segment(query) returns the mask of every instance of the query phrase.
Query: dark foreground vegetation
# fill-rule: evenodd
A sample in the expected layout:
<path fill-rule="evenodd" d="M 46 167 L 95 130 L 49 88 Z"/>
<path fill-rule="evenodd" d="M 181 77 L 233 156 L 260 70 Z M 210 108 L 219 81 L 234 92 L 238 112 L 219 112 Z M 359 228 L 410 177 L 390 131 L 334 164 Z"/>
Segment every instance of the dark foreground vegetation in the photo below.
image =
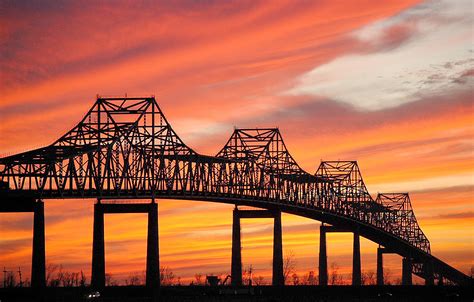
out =
<path fill-rule="evenodd" d="M 289 286 L 277 288 L 271 286 L 243 287 L 235 288 L 223 286 L 214 287 L 208 286 L 178 286 L 162 287 L 159 293 L 139 286 L 112 286 L 100 291 L 100 297 L 92 297 L 96 292 L 87 287 L 61 287 L 53 288 L 49 287 L 39 292 L 29 288 L 0 288 L 0 302 L 20 301 L 49 301 L 54 302 L 111 301 L 123 302 L 142 301 L 167 301 L 171 302 L 180 301 L 233 301 L 238 302 L 243 301 L 268 302 L 288 301 L 292 302 L 319 301 L 407 301 L 421 302 L 426 301 L 474 301 L 473 288 L 446 286 L 414 286 L 410 287 L 398 286 L 386 286 L 382 287 L 372 286 L 355 287 L 345 286 L 331 286 L 327 287 L 311 286 Z"/>

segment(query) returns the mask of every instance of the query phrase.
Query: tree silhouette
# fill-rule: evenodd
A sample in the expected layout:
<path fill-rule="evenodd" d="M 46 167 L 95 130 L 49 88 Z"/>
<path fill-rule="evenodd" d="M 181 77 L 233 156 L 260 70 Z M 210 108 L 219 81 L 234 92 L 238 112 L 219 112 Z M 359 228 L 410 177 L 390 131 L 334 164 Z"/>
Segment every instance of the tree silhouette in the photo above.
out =
<path fill-rule="evenodd" d="M 385 285 L 391 285 L 391 279 L 392 273 L 390 269 L 389 268 L 385 268 L 387 269 L 384 269 L 383 276 L 383 280 Z"/>
<path fill-rule="evenodd" d="M 125 284 L 128 286 L 134 286 L 143 285 L 143 283 L 142 279 L 138 273 L 133 273 L 126 279 L 125 280 Z"/>
<path fill-rule="evenodd" d="M 368 271 L 366 271 L 362 272 L 361 277 L 361 284 L 364 285 L 374 285 L 375 283 L 375 275 L 374 271 L 370 270 Z"/>
<path fill-rule="evenodd" d="M 334 285 L 341 285 L 342 283 L 342 275 L 340 275 L 338 271 L 339 269 L 339 267 L 337 263 L 336 262 L 332 262 L 330 267 L 331 269 L 330 277 L 329 280 L 329 284 Z"/>
<path fill-rule="evenodd" d="M 16 278 L 14 272 L 12 271 L 4 271 L 5 274 L 4 287 L 15 287 L 17 284 Z"/>
<path fill-rule="evenodd" d="M 196 275 L 195 273 L 194 280 L 193 284 L 196 285 L 203 285 L 204 283 L 203 279 L 203 275 L 201 273 L 197 273 Z"/>
<path fill-rule="evenodd" d="M 169 267 L 160 267 L 160 284 L 163 285 L 173 285 L 174 283 L 175 277 L 176 277 L 173 272 Z"/>
<path fill-rule="evenodd" d="M 316 276 L 314 271 L 310 271 L 304 275 L 303 276 L 300 280 L 299 283 L 301 285 L 317 285 L 318 283 L 318 279 Z"/>
<path fill-rule="evenodd" d="M 295 286 L 300 284 L 300 282 L 298 274 L 296 272 L 292 274 L 292 284 L 295 285 Z"/>
<path fill-rule="evenodd" d="M 284 283 L 286 284 L 289 280 L 289 276 L 296 272 L 295 271 L 296 264 L 294 252 L 291 249 L 286 255 L 283 262 L 283 271 Z"/>
<path fill-rule="evenodd" d="M 266 282 L 264 277 L 259 275 L 259 276 L 253 278 L 253 282 L 258 286 L 262 285 L 266 285 Z"/>

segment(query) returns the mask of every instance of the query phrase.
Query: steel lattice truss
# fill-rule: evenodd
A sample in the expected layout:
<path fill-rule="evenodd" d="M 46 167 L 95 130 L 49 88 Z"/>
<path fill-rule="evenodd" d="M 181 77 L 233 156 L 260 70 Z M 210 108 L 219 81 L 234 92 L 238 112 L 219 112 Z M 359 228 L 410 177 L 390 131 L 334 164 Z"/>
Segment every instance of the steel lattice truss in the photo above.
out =
<path fill-rule="evenodd" d="M 377 195 L 377 203 L 382 205 L 383 207 L 377 221 L 375 223 L 379 226 L 387 226 L 391 233 L 403 238 L 407 238 L 408 242 L 416 239 L 414 238 L 425 238 L 420 243 L 419 247 L 424 250 L 430 250 L 429 242 L 418 225 L 411 203 L 408 193 L 382 193 Z"/>
<path fill-rule="evenodd" d="M 266 201 L 278 204 L 290 205 L 332 213 L 376 228 L 393 236 L 426 254 L 430 253 L 430 243 L 418 225 L 407 194 L 381 194 L 374 200 L 370 195 L 363 181 L 357 163 L 353 161 L 323 161 L 315 174 L 310 174 L 301 169 L 288 151 L 278 129 L 236 129 L 224 147 L 215 157 L 200 155 L 184 144 L 170 126 L 154 98 L 99 98 L 79 124 L 50 146 L 6 157 L 0 159 L 0 180 L 7 183 L 11 192 L 32 192 L 39 198 L 135 198 L 171 196 L 175 198 L 222 198 Z"/>

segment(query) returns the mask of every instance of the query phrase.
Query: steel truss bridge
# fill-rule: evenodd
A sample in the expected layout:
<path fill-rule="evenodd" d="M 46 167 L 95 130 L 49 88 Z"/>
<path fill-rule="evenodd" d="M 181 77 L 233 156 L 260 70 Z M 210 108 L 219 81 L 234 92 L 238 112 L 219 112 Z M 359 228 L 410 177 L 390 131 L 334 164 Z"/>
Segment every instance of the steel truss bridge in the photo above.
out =
<path fill-rule="evenodd" d="M 429 241 L 418 224 L 407 193 L 383 193 L 374 198 L 370 195 L 363 180 L 356 161 L 323 161 L 314 174 L 304 171 L 289 153 L 278 129 L 236 129 L 222 149 L 214 156 L 201 155 L 186 145 L 173 130 L 153 97 L 128 97 L 108 98 L 98 97 L 94 105 L 75 127 L 49 146 L 1 158 L 0 163 L 0 212 L 34 211 L 32 285 L 40 287 L 45 284 L 45 256 L 43 200 L 59 198 L 77 199 L 95 198 L 92 285 L 98 287 L 104 286 L 105 268 L 103 214 L 109 213 L 148 212 L 147 285 L 159 285 L 158 213 L 156 199 L 184 199 L 235 204 L 233 227 L 232 256 L 232 285 L 242 284 L 240 233 L 240 218 L 274 217 L 273 285 L 283 285 L 281 229 L 281 211 L 321 221 L 319 261 L 319 285 L 327 285 L 326 232 L 352 232 L 354 236 L 353 271 L 353 285 L 361 284 L 359 235 L 379 244 L 377 263 L 377 284 L 383 284 L 383 269 L 382 254 L 395 253 L 403 256 L 403 284 L 412 284 L 412 273 L 424 278 L 429 285 L 446 282 L 461 285 L 472 285 L 472 279 L 432 255 Z M 123 203 L 122 199 L 151 199 L 151 203 Z M 246 210 L 242 205 L 258 209 Z"/>

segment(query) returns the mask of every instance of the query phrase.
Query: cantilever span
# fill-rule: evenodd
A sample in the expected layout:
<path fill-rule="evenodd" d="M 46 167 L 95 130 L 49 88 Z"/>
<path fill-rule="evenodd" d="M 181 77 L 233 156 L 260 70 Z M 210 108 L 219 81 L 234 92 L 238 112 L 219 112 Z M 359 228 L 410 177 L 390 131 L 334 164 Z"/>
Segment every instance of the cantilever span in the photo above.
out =
<path fill-rule="evenodd" d="M 318 220 L 331 225 L 333 230 L 353 231 L 358 240 L 359 234 L 404 257 L 409 271 L 426 279 L 428 284 L 433 283 L 434 279 L 460 284 L 472 284 L 472 279 L 431 255 L 429 242 L 418 224 L 407 193 L 395 193 L 380 194 L 373 200 L 363 181 L 357 162 L 353 161 L 323 161 L 315 173 L 308 173 L 299 166 L 287 149 L 278 128 L 252 129 L 236 129 L 223 148 L 216 156 L 200 155 L 185 144 L 174 131 L 162 112 L 154 97 L 132 98 L 106 98 L 98 97 L 94 105 L 77 125 L 52 144 L 46 147 L 6 157 L 0 159 L 0 179 L 2 183 L 0 211 L 14 211 L 24 205 L 34 211 L 37 207 L 30 206 L 32 201 L 54 198 L 141 199 L 148 198 L 153 200 L 164 198 L 209 201 L 251 206 L 278 212 L 286 212 Z M 44 251 L 39 250 L 40 259 Z M 45 274 L 40 269 L 38 275 Z"/>

